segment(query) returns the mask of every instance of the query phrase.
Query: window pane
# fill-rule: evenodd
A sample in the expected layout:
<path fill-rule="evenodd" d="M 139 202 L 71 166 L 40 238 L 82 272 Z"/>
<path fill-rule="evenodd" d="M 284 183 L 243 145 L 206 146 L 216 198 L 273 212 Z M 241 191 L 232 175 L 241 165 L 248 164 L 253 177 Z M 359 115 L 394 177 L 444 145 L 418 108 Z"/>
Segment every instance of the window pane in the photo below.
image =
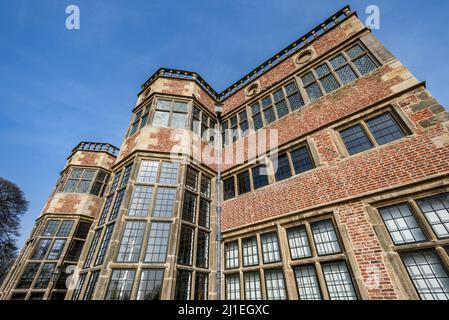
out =
<path fill-rule="evenodd" d="M 321 79 L 320 80 L 321 83 L 326 93 L 329 93 L 339 88 L 340 86 L 336 79 L 335 78 L 332 74 L 330 74 L 325 77 Z"/>
<path fill-rule="evenodd" d="M 185 129 L 187 126 L 188 115 L 183 113 L 173 113 L 172 116 L 171 127 Z"/>
<path fill-rule="evenodd" d="M 121 172 L 119 172 L 115 174 L 113 182 L 111 186 L 110 194 L 111 193 L 115 192 L 115 190 L 116 190 L 121 176 Z"/>
<path fill-rule="evenodd" d="M 152 195 L 153 188 L 146 186 L 136 186 L 133 192 L 129 209 L 128 215 L 133 216 L 147 216 Z"/>
<path fill-rule="evenodd" d="M 83 268 L 87 268 L 90 267 L 97 245 L 98 244 L 102 229 L 98 229 L 100 230 L 96 230 L 92 241 L 87 254 L 86 257 L 83 267 Z"/>
<path fill-rule="evenodd" d="M 250 272 L 244 273 L 245 295 L 245 299 L 248 300 L 261 300 L 262 298 L 261 293 L 260 274 L 257 270 L 256 272 Z"/>
<path fill-rule="evenodd" d="M 302 81 L 304 86 L 306 86 L 315 81 L 315 77 L 311 71 L 309 72 L 303 76 L 301 78 Z"/>
<path fill-rule="evenodd" d="M 291 82 L 285 86 L 284 87 L 287 94 L 290 95 L 293 93 L 294 93 L 298 91 L 298 89 L 296 85 L 295 81 Z"/>
<path fill-rule="evenodd" d="M 420 227 L 408 204 L 399 204 L 401 205 L 392 206 L 379 209 L 379 213 L 380 213 L 393 241 L 397 245 L 425 241 L 426 237 Z"/>
<path fill-rule="evenodd" d="M 210 202 L 203 199 L 200 199 L 200 206 L 199 211 L 198 224 L 203 227 L 208 228 L 209 228 L 210 220 Z"/>
<path fill-rule="evenodd" d="M 50 245 L 51 241 L 51 239 L 40 239 L 37 244 L 35 249 L 31 257 L 31 260 L 42 260 L 44 259 Z"/>
<path fill-rule="evenodd" d="M 238 243 L 237 241 L 233 241 L 225 244 L 225 268 L 228 269 L 236 268 L 239 266 L 239 262 Z"/>
<path fill-rule="evenodd" d="M 191 284 L 192 279 L 192 274 L 190 271 L 182 270 L 178 270 L 177 273 L 176 282 L 175 299 L 178 300 L 190 300 Z"/>
<path fill-rule="evenodd" d="M 307 147 L 305 146 L 291 152 L 291 156 L 294 168 L 296 174 L 299 174 L 305 172 L 314 168 L 314 164 L 312 160 L 309 152 Z"/>
<path fill-rule="evenodd" d="M 193 247 L 193 243 L 194 231 L 191 227 L 181 226 L 181 231 L 179 244 L 178 263 L 184 265 L 192 265 Z"/>
<path fill-rule="evenodd" d="M 75 238 L 78 238 L 85 239 L 89 233 L 91 224 L 86 222 L 80 222 L 78 225 L 74 235 Z"/>
<path fill-rule="evenodd" d="M 202 273 L 197 272 L 196 275 L 195 283 L 195 287 L 194 300 L 207 300 L 208 298 L 208 274 Z"/>
<path fill-rule="evenodd" d="M 410 252 L 401 255 L 407 270 L 422 300 L 449 300 L 449 276 L 447 271 L 434 251 L 418 251 L 416 252 Z"/>
<path fill-rule="evenodd" d="M 266 167 L 265 165 L 259 165 L 253 168 L 252 169 L 252 175 L 253 179 L 254 189 L 258 189 L 265 186 L 269 184 L 267 172 Z"/>
<path fill-rule="evenodd" d="M 91 300 L 98 281 L 99 276 L 100 272 L 99 270 L 92 272 L 87 285 L 86 291 L 84 296 L 84 300 Z"/>
<path fill-rule="evenodd" d="M 334 58 L 330 60 L 330 62 L 333 68 L 336 69 L 343 65 L 347 63 L 346 59 L 345 58 L 342 54 L 340 54 Z"/>
<path fill-rule="evenodd" d="M 63 191 L 64 192 L 74 192 L 78 183 L 78 180 L 70 179 L 68 179 Z"/>
<path fill-rule="evenodd" d="M 183 112 L 187 112 L 187 106 L 188 106 L 186 102 L 175 101 L 174 103 L 174 107 L 173 110 L 176 111 Z"/>
<path fill-rule="evenodd" d="M 316 100 L 322 96 L 322 93 L 320 88 L 318 84 L 316 82 L 306 87 L 305 89 L 308 95 L 311 102 L 315 101 Z"/>
<path fill-rule="evenodd" d="M 114 224 L 111 224 L 106 227 L 106 230 L 101 243 L 95 263 L 96 266 L 101 265 L 104 261 L 105 255 L 108 248 L 109 244 L 112 234 L 114 228 Z"/>
<path fill-rule="evenodd" d="M 137 182 L 146 183 L 154 183 L 156 182 L 157 172 L 159 164 L 159 162 L 157 161 L 142 160 L 140 167 L 139 174 L 138 172 Z"/>
<path fill-rule="evenodd" d="M 176 193 L 176 188 L 172 188 L 158 187 L 156 197 L 153 214 L 154 217 L 161 217 L 168 218 L 173 216 L 173 211 Z"/>
<path fill-rule="evenodd" d="M 368 55 L 363 55 L 363 56 L 353 61 L 354 64 L 362 75 L 365 75 L 376 69 L 377 67 L 376 65 Z"/>
<path fill-rule="evenodd" d="M 304 226 L 301 226 L 286 230 L 290 249 L 291 257 L 293 259 L 299 259 L 309 257 L 311 256 L 311 252 L 307 235 L 306 230 Z"/>
<path fill-rule="evenodd" d="M 168 100 L 158 100 L 157 103 L 156 108 L 162 110 L 170 110 L 171 108 L 172 101 Z"/>
<path fill-rule="evenodd" d="M 112 210 L 110 216 L 109 221 L 116 219 L 119 213 L 124 195 L 125 191 L 125 189 L 121 189 L 117 194 Z"/>
<path fill-rule="evenodd" d="M 270 232 L 272 233 L 267 233 L 260 236 L 261 240 L 263 257 L 263 262 L 265 263 L 269 263 L 276 262 L 281 260 L 278 240 L 277 233 L 275 232 Z"/>
<path fill-rule="evenodd" d="M 325 255 L 338 253 L 342 252 L 339 243 L 333 224 L 331 220 L 323 220 L 325 221 L 320 221 L 312 224 L 311 226 L 314 239 L 318 255 Z"/>
<path fill-rule="evenodd" d="M 346 51 L 346 52 L 351 59 L 355 58 L 360 55 L 364 52 L 361 46 L 359 45 L 355 45 L 355 46 Z"/>
<path fill-rule="evenodd" d="M 178 163 L 167 162 L 163 162 L 162 164 L 160 176 L 160 181 L 159 181 L 161 184 L 174 185 L 177 183 L 179 167 Z"/>
<path fill-rule="evenodd" d="M 246 193 L 250 191 L 251 191 L 250 184 L 249 172 L 247 171 L 245 171 L 237 175 L 238 187 L 238 191 L 239 195 L 242 194 Z"/>
<path fill-rule="evenodd" d="M 106 221 L 107 215 L 111 206 L 113 198 L 113 195 L 111 195 L 106 198 L 106 199 L 104 207 L 98 222 L 98 226 L 101 226 Z"/>
<path fill-rule="evenodd" d="M 267 124 L 268 124 L 276 120 L 273 108 L 271 107 L 270 107 L 264 110 L 264 112 L 265 120 Z"/>
<path fill-rule="evenodd" d="M 330 70 L 326 63 L 325 63 L 321 65 L 317 67 L 316 67 L 315 71 L 319 78 L 323 78 L 322 77 L 329 74 L 330 72 Z"/>
<path fill-rule="evenodd" d="M 289 113 L 289 110 L 285 99 L 282 100 L 277 102 L 276 103 L 276 111 L 277 109 L 278 118 L 279 118 L 283 117 Z"/>
<path fill-rule="evenodd" d="M 63 249 L 66 241 L 65 239 L 56 239 L 54 242 L 49 254 L 47 258 L 49 260 L 58 260 Z"/>
<path fill-rule="evenodd" d="M 187 168 L 186 183 L 186 187 L 196 191 L 197 190 L 198 176 L 198 171 L 195 170 L 189 167 Z"/>
<path fill-rule="evenodd" d="M 186 191 L 184 195 L 184 199 L 182 217 L 183 220 L 193 223 L 195 223 L 196 217 L 196 203 L 197 199 L 196 195 L 193 194 L 187 191 Z"/>
<path fill-rule="evenodd" d="M 349 65 L 347 65 L 337 70 L 336 71 L 340 79 L 344 84 L 348 84 L 357 79 L 357 75 L 355 73 Z"/>
<path fill-rule="evenodd" d="M 211 179 L 206 176 L 202 175 L 201 180 L 201 195 L 205 197 L 210 198 L 211 186 Z"/>
<path fill-rule="evenodd" d="M 353 155 L 358 153 L 372 148 L 372 145 L 362 127 L 360 124 L 354 126 L 347 129 L 341 131 L 340 134 L 347 149 L 349 154 Z"/>
<path fill-rule="evenodd" d="M 121 240 L 120 244 L 117 258 L 117 262 L 135 262 L 139 261 L 144 232 L 146 223 L 138 221 L 126 221 L 125 224 L 124 231 Z"/>
<path fill-rule="evenodd" d="M 224 200 L 227 200 L 232 198 L 235 197 L 234 179 L 235 178 L 231 177 L 223 181 L 224 187 Z"/>
<path fill-rule="evenodd" d="M 141 277 L 138 291 L 137 296 L 137 300 L 160 300 L 164 270 L 158 269 L 143 269 L 141 273 Z"/>
<path fill-rule="evenodd" d="M 323 272 L 327 286 L 329 294 L 330 300 L 357 300 L 357 295 L 354 288 L 351 277 L 345 262 L 337 262 L 322 264 Z"/>
<path fill-rule="evenodd" d="M 30 287 L 35 277 L 40 266 L 40 263 L 28 263 L 16 287 L 18 289 L 26 289 Z"/>
<path fill-rule="evenodd" d="M 320 287 L 315 268 L 314 266 L 302 266 L 294 268 L 298 290 L 300 300 L 320 300 L 322 299 Z"/>
<path fill-rule="evenodd" d="M 43 234 L 42 232 L 42 236 L 54 236 L 59 225 L 60 221 L 61 220 L 48 220 L 45 228 Z"/>
<path fill-rule="evenodd" d="M 298 109 L 303 106 L 305 105 L 304 101 L 302 97 L 299 93 L 295 93 L 291 95 L 288 98 L 292 111 Z"/>
<path fill-rule="evenodd" d="M 80 274 L 75 288 L 72 296 L 72 300 L 79 300 L 82 288 L 83 288 L 84 282 L 85 282 L 87 273 L 83 273 L 85 274 Z"/>
<path fill-rule="evenodd" d="M 153 126 L 166 127 L 168 127 L 169 116 L 169 112 L 156 111 L 154 115 L 153 122 Z"/>
<path fill-rule="evenodd" d="M 131 173 L 132 169 L 132 165 L 129 165 L 125 167 L 121 184 L 121 188 L 122 187 L 126 186 L 129 180 Z"/>
<path fill-rule="evenodd" d="M 54 263 L 45 263 L 42 268 L 38 278 L 37 279 L 35 283 L 34 288 L 38 289 L 42 289 L 47 288 L 48 285 L 52 277 L 56 264 Z"/>
<path fill-rule="evenodd" d="M 66 257 L 65 260 L 70 261 L 78 261 L 83 249 L 84 245 L 84 241 L 78 240 L 72 240 Z"/>
<path fill-rule="evenodd" d="M 258 252 L 257 239 L 254 235 L 254 237 L 247 238 L 242 240 L 243 254 L 243 266 L 249 266 L 258 265 L 259 263 Z"/>
<path fill-rule="evenodd" d="M 146 253 L 144 261 L 149 262 L 161 263 L 165 262 L 168 248 L 170 233 L 171 223 L 153 222 L 151 225 Z"/>
<path fill-rule="evenodd" d="M 285 285 L 284 276 L 282 270 L 265 270 L 265 278 L 267 294 L 267 300 L 283 300 L 287 299 L 287 295 Z"/>
<path fill-rule="evenodd" d="M 254 130 L 257 130 L 263 127 L 263 122 L 262 117 L 260 113 L 258 113 L 254 115 L 253 114 L 253 118 Z"/>
<path fill-rule="evenodd" d="M 284 155 L 280 155 L 277 159 L 274 159 L 273 163 L 275 171 L 275 176 L 277 181 L 280 181 L 288 178 L 291 177 L 291 172 L 289 163 L 288 156 L 287 154 L 282 154 Z"/>
<path fill-rule="evenodd" d="M 68 237 L 69 233 L 70 234 L 74 221 L 72 220 L 64 220 L 61 225 L 58 231 L 57 236 L 60 237 Z"/>
<path fill-rule="evenodd" d="M 379 145 L 382 145 L 395 140 L 402 138 L 404 135 L 402 131 L 392 117 L 390 113 L 386 113 L 374 118 L 367 121 L 366 122 L 371 132 Z"/>
<path fill-rule="evenodd" d="M 418 200 L 417 203 L 427 220 L 436 234 L 438 238 L 442 239 L 449 237 L 449 194 L 444 194 L 433 197 L 420 200 Z"/>
<path fill-rule="evenodd" d="M 121 269 L 119 270 L 114 270 L 113 269 L 108 289 L 105 300 L 129 300 L 131 295 L 135 274 L 135 270 L 127 269 Z"/>
<path fill-rule="evenodd" d="M 239 274 L 234 274 L 232 275 L 226 275 L 225 280 L 226 278 L 226 300 L 239 300 L 240 298 L 240 281 Z"/>
<path fill-rule="evenodd" d="M 196 265 L 197 267 L 206 268 L 208 267 L 209 247 L 209 234 L 205 232 L 202 231 L 198 231 L 197 247 L 196 258 Z"/>

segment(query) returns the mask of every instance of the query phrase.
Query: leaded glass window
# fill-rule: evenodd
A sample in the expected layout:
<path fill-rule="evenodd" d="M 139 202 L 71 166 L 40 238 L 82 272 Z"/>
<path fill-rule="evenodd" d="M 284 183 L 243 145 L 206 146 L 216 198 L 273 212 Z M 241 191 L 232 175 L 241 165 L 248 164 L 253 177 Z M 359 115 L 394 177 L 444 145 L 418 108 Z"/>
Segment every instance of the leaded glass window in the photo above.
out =
<path fill-rule="evenodd" d="M 271 269 L 265 271 L 265 278 L 267 294 L 267 300 L 287 300 L 287 295 L 284 276 L 282 270 Z"/>
<path fill-rule="evenodd" d="M 379 212 L 388 230 L 393 241 L 397 245 L 425 241 L 426 237 L 418 223 L 409 205 L 405 203 L 397 205 L 381 208 L 380 207 Z"/>
<path fill-rule="evenodd" d="M 311 225 L 313 235 L 318 255 L 326 255 L 333 254 L 341 252 L 341 248 L 335 231 L 334 226 L 331 220 L 325 220 L 316 222 Z"/>
<path fill-rule="evenodd" d="M 138 262 L 141 250 L 145 228 L 146 222 L 140 221 L 126 221 L 118 252 L 117 258 L 117 262 Z"/>
<path fill-rule="evenodd" d="M 144 261 L 147 262 L 162 263 L 166 261 L 166 256 L 167 254 L 170 235 L 171 223 L 159 222 L 152 222 L 147 245 L 146 253 Z"/>
<path fill-rule="evenodd" d="M 353 285 L 351 276 L 345 262 L 341 261 L 342 262 L 323 263 L 322 266 L 323 272 L 328 290 L 329 296 L 331 300 L 357 300 L 357 295 L 355 289 Z"/>
<path fill-rule="evenodd" d="M 321 300 L 322 298 L 320 287 L 315 267 L 311 265 L 306 266 L 301 266 L 294 268 L 299 295 L 299 300 Z"/>
<path fill-rule="evenodd" d="M 271 263 L 276 262 L 281 260 L 279 244 L 278 238 L 276 232 L 272 232 L 264 234 L 260 236 L 262 247 L 263 262 L 266 263 Z"/>
<path fill-rule="evenodd" d="M 105 299 L 108 300 L 129 300 L 131 296 L 132 289 L 135 276 L 135 270 L 129 269 L 115 269 L 117 270 L 112 270 L 112 272 L 108 288 Z"/>
<path fill-rule="evenodd" d="M 233 241 L 225 244 L 225 268 L 228 269 L 237 268 L 239 265 L 238 241 Z"/>
<path fill-rule="evenodd" d="M 292 260 L 306 258 L 311 256 L 311 252 L 310 248 L 307 234 L 306 230 L 304 226 L 298 226 L 300 227 L 295 227 L 287 230 L 287 236 L 290 249 L 290 252 Z"/>

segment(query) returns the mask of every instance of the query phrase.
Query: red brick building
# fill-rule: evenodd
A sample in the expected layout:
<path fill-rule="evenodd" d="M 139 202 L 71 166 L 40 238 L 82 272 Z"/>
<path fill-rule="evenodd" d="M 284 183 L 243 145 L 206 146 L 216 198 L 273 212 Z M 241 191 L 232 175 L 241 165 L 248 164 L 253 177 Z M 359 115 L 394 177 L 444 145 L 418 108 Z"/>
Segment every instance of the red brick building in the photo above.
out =
<path fill-rule="evenodd" d="M 216 93 L 197 73 L 161 68 L 142 85 L 121 150 L 107 144 L 82 143 L 74 149 L 25 246 L 2 287 L 2 299 L 216 299 L 217 207 L 221 205 L 221 298 L 227 299 L 449 299 L 449 115 L 405 66 L 388 51 L 347 6 L 278 53 L 221 93 Z M 216 104 L 222 104 L 223 112 L 217 117 Z M 217 147 L 218 137 L 223 138 L 223 148 Z M 219 128 L 221 133 L 214 135 L 210 129 Z"/>

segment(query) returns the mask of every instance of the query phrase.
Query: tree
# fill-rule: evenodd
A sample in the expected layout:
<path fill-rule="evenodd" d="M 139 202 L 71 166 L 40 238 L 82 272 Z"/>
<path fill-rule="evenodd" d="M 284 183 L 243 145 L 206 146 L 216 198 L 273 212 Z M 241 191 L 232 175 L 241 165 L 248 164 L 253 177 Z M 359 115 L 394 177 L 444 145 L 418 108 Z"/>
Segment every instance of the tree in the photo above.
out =
<path fill-rule="evenodd" d="M 28 208 L 28 203 L 21 189 L 15 184 L 0 177 L 0 284 L 2 283 L 15 259 L 17 252 L 16 240 L 19 235 L 20 222 L 21 218 Z"/>

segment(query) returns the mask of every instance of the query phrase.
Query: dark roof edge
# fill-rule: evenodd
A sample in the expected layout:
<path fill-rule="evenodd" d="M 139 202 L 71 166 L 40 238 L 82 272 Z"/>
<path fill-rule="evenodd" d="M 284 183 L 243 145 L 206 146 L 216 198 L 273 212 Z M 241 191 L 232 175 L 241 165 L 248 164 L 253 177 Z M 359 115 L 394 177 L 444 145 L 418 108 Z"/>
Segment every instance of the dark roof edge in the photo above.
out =
<path fill-rule="evenodd" d="M 142 85 L 139 94 L 145 90 L 145 88 L 160 76 L 174 78 L 189 80 L 193 80 L 200 84 L 202 88 L 218 101 L 223 100 L 230 96 L 280 63 L 295 53 L 318 37 L 332 29 L 337 25 L 345 20 L 352 13 L 349 5 L 347 5 L 325 20 L 310 31 L 302 36 L 245 75 L 220 93 L 216 92 L 198 73 L 194 72 L 169 68 L 160 68 L 147 79 Z M 333 23 L 333 25 L 328 25 Z"/>

